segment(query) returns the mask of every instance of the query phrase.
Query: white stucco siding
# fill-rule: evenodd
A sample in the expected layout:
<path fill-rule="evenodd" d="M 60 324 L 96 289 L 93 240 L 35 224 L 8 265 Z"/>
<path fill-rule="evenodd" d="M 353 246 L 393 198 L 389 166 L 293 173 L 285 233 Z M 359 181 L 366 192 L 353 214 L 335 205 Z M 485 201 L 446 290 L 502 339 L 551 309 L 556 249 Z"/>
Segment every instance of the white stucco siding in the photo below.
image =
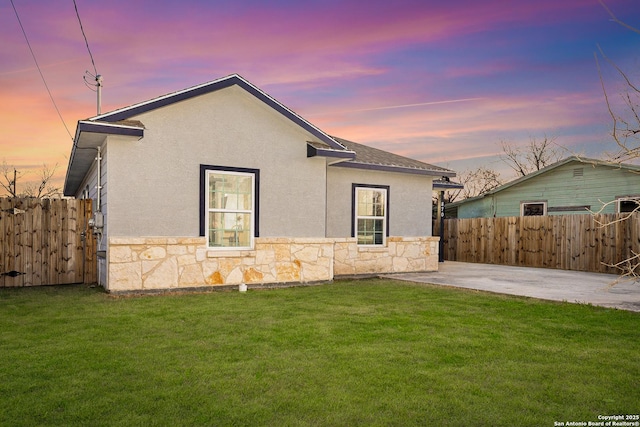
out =
<path fill-rule="evenodd" d="M 415 237 L 432 235 L 432 176 L 414 175 L 345 168 L 333 166 L 328 168 L 327 181 L 327 237 L 351 237 L 352 216 L 352 184 L 380 185 L 389 186 L 389 236 Z"/>
<path fill-rule="evenodd" d="M 145 127 L 144 139 L 136 141 L 109 138 L 109 223 L 111 236 L 199 236 L 200 164 L 230 167 L 260 169 L 260 194 L 259 215 L 260 237 L 325 237 L 325 162 L 323 158 L 306 158 L 306 142 L 313 137 L 285 117 L 239 87 L 233 86 L 221 90 L 167 106 L 132 118 L 141 121 Z"/>

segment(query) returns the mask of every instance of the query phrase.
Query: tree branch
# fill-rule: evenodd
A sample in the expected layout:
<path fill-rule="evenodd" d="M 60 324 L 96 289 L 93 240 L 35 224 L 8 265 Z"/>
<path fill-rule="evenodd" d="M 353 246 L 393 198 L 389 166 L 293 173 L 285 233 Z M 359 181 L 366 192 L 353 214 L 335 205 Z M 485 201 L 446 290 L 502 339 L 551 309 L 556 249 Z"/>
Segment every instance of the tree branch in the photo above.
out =
<path fill-rule="evenodd" d="M 639 34 L 640 34 L 640 30 L 618 19 L 613 13 L 604 3 L 602 0 L 599 0 L 600 3 L 610 16 L 612 21 L 630 30 Z"/>

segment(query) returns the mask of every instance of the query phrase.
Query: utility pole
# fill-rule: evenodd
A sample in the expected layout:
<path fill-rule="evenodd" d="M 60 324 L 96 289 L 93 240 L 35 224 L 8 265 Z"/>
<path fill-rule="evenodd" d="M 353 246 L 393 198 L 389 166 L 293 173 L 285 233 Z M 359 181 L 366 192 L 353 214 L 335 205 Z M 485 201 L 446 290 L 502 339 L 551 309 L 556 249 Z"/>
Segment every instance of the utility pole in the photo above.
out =
<path fill-rule="evenodd" d="M 95 78 L 96 82 L 97 90 L 97 115 L 101 115 L 101 108 L 102 88 L 103 83 L 102 85 L 103 80 L 102 76 L 98 74 Z"/>

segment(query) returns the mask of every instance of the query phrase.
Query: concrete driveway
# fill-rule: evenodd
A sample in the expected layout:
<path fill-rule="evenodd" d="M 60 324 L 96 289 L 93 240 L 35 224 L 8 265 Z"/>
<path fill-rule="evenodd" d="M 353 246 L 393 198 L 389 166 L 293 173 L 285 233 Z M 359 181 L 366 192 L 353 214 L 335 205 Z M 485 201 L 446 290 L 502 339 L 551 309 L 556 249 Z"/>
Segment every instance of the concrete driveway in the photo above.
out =
<path fill-rule="evenodd" d="M 640 281 L 625 280 L 611 286 L 619 277 L 615 275 L 548 269 L 481 264 L 447 261 L 440 264 L 437 272 L 395 274 L 387 276 L 394 279 L 472 289 L 504 294 L 524 296 L 548 300 L 590 304 L 600 306 L 640 312 Z"/>

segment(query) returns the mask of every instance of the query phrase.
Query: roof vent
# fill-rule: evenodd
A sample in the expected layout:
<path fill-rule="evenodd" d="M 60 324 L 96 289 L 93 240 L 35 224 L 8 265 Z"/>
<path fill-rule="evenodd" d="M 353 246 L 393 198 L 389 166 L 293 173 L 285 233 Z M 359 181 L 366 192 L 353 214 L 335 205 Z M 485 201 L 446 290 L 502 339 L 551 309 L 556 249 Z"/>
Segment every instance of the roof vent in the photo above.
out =
<path fill-rule="evenodd" d="M 583 168 L 577 168 L 573 169 L 573 177 L 582 177 L 584 172 Z"/>

